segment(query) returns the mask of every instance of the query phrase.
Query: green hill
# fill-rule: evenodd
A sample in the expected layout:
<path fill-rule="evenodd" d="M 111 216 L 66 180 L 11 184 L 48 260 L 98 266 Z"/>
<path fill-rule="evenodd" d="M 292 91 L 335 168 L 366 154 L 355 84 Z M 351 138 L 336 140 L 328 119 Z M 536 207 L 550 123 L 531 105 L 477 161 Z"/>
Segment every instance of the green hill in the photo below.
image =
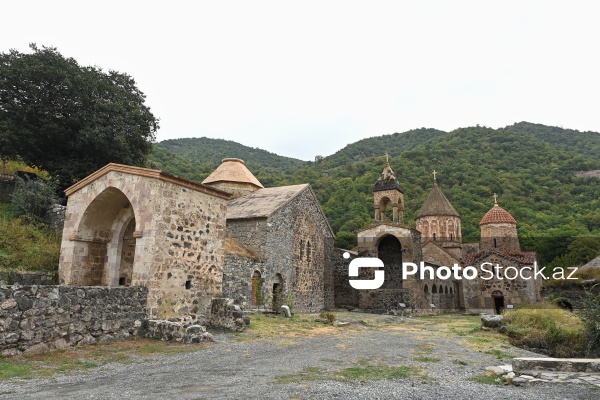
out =
<path fill-rule="evenodd" d="M 188 178 L 202 181 L 217 165 L 223 157 L 238 157 L 246 160 L 249 168 L 265 186 L 270 186 L 308 182 L 312 185 L 338 238 L 336 244 L 341 247 L 354 247 L 355 231 L 373 222 L 372 187 L 384 166 L 386 152 L 404 190 L 406 203 L 405 222 L 414 226 L 414 218 L 432 186 L 432 170 L 438 171 L 438 183 L 462 216 L 464 241 L 478 241 L 480 220 L 493 204 L 492 193 L 499 193 L 499 203 L 517 219 L 519 232 L 525 247 L 536 249 L 546 246 L 547 261 L 564 252 L 576 236 L 600 236 L 600 180 L 576 178 L 573 171 L 600 169 L 600 133 L 582 132 L 522 122 L 502 129 L 479 127 L 461 128 L 448 133 L 432 129 L 420 129 L 365 139 L 349 145 L 336 153 L 317 162 L 303 162 L 225 141 L 202 139 L 184 139 L 159 143 L 153 155 L 163 169 Z M 548 239 L 540 245 L 540 237 Z"/>

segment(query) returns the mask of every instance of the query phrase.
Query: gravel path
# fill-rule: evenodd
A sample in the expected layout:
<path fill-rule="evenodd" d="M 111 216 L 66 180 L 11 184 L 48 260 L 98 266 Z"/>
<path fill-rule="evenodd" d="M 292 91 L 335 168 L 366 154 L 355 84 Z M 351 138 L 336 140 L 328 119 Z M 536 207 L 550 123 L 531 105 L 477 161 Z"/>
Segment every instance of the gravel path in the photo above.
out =
<path fill-rule="evenodd" d="M 274 399 L 384 399 L 393 398 L 416 399 L 467 399 L 471 398 L 492 399 L 600 399 L 600 390 L 584 384 L 532 384 L 526 387 L 500 386 L 477 383 L 469 379 L 476 375 L 482 375 L 485 366 L 504 364 L 495 357 L 469 349 L 462 343 L 465 337 L 440 334 L 435 326 L 421 322 L 414 322 L 413 329 L 396 329 L 391 325 L 385 328 L 347 331 L 342 334 L 317 336 L 309 338 L 254 342 L 237 342 L 231 334 L 216 335 L 217 343 L 197 352 L 168 356 L 161 356 L 133 364 L 108 364 L 83 373 L 46 380 L 32 380 L 14 381 L 0 384 L 0 398 L 65 399 L 141 399 L 150 398 L 171 399 L 240 399 L 251 398 Z M 283 384 L 274 382 L 278 376 L 292 374 L 298 375 L 306 368 L 336 371 L 363 364 L 393 366 L 404 365 L 420 367 L 428 373 L 426 377 L 371 381 L 367 383 L 328 381 L 301 381 Z M 529 352 L 511 347 L 507 352 L 520 356 L 533 356 Z M 440 361 L 418 361 L 418 357 L 429 357 Z M 411 321 L 402 325 L 410 327 Z"/>

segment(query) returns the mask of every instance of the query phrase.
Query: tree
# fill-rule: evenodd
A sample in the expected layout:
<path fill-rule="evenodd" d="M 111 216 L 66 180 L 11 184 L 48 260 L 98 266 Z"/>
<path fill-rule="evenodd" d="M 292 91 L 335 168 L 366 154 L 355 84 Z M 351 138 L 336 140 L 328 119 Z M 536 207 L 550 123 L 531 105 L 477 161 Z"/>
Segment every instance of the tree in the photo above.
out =
<path fill-rule="evenodd" d="M 151 150 L 158 126 L 158 121 L 144 103 L 145 95 L 138 89 L 132 76 L 111 70 L 106 72 L 97 67 L 81 66 L 72 58 L 65 58 L 53 47 L 38 47 L 31 43 L 32 53 L 27 54 L 12 50 L 7 53 L 0 53 L 0 159 L 20 159 L 26 163 L 48 171 L 57 181 L 61 188 L 66 188 L 99 168 L 111 162 L 142 166 Z"/>

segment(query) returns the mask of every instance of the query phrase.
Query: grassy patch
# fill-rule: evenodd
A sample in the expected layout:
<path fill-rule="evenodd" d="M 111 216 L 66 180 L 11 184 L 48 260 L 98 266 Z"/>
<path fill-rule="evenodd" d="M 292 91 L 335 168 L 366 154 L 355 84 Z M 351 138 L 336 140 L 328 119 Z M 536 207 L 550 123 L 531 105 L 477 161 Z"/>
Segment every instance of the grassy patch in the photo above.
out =
<path fill-rule="evenodd" d="M 501 350 L 497 349 L 491 349 L 487 351 L 485 351 L 485 353 L 493 356 L 500 360 L 507 359 L 511 359 L 516 357 L 510 353 L 506 353 Z"/>
<path fill-rule="evenodd" d="M 275 383 L 294 383 L 308 381 L 320 381 L 324 380 L 347 381 L 358 381 L 362 383 L 373 380 L 415 378 L 423 378 L 426 376 L 424 372 L 421 368 L 410 366 L 368 365 L 359 365 L 361 366 L 350 367 L 336 371 L 328 371 L 322 368 L 314 367 L 310 367 L 304 368 L 299 374 L 291 374 L 279 376 L 275 378 Z"/>
<path fill-rule="evenodd" d="M 531 347 L 546 346 L 552 354 L 558 357 L 579 357 L 585 354 L 587 343 L 584 324 L 577 316 L 550 303 L 535 304 L 535 308 L 522 308 L 504 313 L 504 320 L 508 327 L 512 344 L 519 346 L 524 345 Z"/>
<path fill-rule="evenodd" d="M 11 210 L 9 203 L 0 202 L 0 269 L 21 270 L 43 270 L 48 271 L 57 269 L 60 250 L 61 236 L 56 232 L 50 231 L 43 225 L 37 223 L 29 222 L 15 216 Z"/>
<path fill-rule="evenodd" d="M 206 347 L 206 345 L 186 345 L 147 340 L 148 339 L 135 339 L 127 341 L 104 343 L 96 345 L 76 347 L 63 350 L 56 350 L 38 355 L 0 359 L 0 380 L 16 378 L 49 377 L 83 371 L 113 362 L 125 364 L 156 355 L 171 355 L 200 350 Z"/>
<path fill-rule="evenodd" d="M 464 361 L 456 359 L 455 360 L 451 361 L 455 364 L 459 365 L 464 366 L 468 365 L 468 363 Z"/>
<path fill-rule="evenodd" d="M 503 377 L 499 376 L 477 375 L 472 377 L 471 376 L 470 380 L 479 383 L 495 385 L 502 385 L 503 383 Z"/>
<path fill-rule="evenodd" d="M 440 362 L 441 360 L 440 358 L 423 356 L 421 356 L 413 358 L 414 361 L 423 362 Z"/>

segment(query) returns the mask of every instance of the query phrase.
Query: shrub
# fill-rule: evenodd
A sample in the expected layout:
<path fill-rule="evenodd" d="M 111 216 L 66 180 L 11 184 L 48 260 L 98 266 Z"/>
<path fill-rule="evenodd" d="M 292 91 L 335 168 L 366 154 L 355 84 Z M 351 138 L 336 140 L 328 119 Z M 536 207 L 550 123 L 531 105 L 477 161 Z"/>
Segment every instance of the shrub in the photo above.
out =
<path fill-rule="evenodd" d="M 583 306 L 581 312 L 581 318 L 585 326 L 588 343 L 587 341 L 586 356 L 588 357 L 595 356 L 600 353 L 600 294 L 594 295 L 592 291 L 593 287 L 586 290 L 582 300 L 583 300 Z"/>
<path fill-rule="evenodd" d="M 335 322 L 336 317 L 334 313 L 325 311 L 321 311 L 320 313 L 320 317 L 322 320 L 326 320 L 329 324 L 333 324 L 334 320 Z"/>
<path fill-rule="evenodd" d="M 508 333 L 513 344 L 518 346 L 525 345 L 529 347 L 544 347 L 553 355 L 559 357 L 580 357 L 585 354 L 587 343 L 583 322 L 575 315 L 564 310 L 553 304 L 547 302 L 543 302 L 538 304 L 529 306 L 532 308 L 522 308 L 511 311 L 507 311 L 504 315 L 504 320 L 509 329 Z"/>
<path fill-rule="evenodd" d="M 40 178 L 32 179 L 26 176 L 26 178 L 16 177 L 16 185 L 11 197 L 11 202 L 17 214 L 25 217 L 25 218 L 39 222 L 46 222 L 47 211 L 50 206 L 59 202 L 56 194 L 57 186 L 54 182 Z"/>

